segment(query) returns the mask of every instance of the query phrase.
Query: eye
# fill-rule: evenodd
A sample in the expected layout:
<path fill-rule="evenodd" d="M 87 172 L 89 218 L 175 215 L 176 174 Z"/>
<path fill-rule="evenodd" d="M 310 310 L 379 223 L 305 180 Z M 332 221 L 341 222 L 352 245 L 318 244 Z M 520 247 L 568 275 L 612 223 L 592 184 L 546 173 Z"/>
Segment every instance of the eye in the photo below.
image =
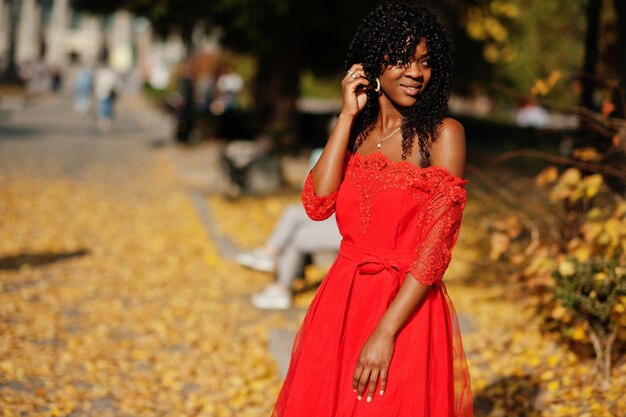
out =
<path fill-rule="evenodd" d="M 394 67 L 399 69 L 400 68 L 406 68 L 410 66 L 410 63 L 405 62 L 401 61 L 398 61 L 394 66 Z"/>
<path fill-rule="evenodd" d="M 431 68 L 431 60 L 429 59 L 427 59 L 420 62 L 420 65 L 426 68 Z"/>

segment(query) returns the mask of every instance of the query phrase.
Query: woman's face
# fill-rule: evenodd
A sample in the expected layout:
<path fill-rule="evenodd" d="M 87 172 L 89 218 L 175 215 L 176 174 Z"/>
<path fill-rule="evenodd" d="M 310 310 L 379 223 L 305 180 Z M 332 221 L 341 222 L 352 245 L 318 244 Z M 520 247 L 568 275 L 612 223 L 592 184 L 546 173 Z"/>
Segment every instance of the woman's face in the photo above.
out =
<path fill-rule="evenodd" d="M 423 93 L 431 77 L 430 57 L 425 38 L 422 38 L 416 49 L 415 53 L 409 63 L 391 66 L 383 70 L 379 78 L 381 86 L 382 94 L 394 104 L 404 107 L 409 107 L 415 104 L 419 95 Z"/>

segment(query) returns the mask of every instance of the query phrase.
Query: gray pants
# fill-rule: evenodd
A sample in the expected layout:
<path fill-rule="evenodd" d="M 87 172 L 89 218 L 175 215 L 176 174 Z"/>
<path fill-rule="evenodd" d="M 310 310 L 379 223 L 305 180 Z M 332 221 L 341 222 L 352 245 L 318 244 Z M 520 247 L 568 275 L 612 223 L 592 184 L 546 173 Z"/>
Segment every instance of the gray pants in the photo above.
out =
<path fill-rule="evenodd" d="M 289 288 L 296 276 L 303 267 L 305 256 L 312 252 L 321 251 L 338 250 L 342 238 L 337 227 L 334 215 L 323 221 L 313 221 L 306 214 L 301 204 L 294 204 L 287 207 L 266 244 L 278 250 L 277 267 L 277 282 Z"/>

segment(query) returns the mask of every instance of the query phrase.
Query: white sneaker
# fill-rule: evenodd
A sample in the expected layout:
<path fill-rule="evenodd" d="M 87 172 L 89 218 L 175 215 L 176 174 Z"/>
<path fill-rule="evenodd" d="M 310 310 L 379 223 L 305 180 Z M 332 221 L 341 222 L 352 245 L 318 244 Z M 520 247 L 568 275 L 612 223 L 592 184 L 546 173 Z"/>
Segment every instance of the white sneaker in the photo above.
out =
<path fill-rule="evenodd" d="M 235 259 L 239 264 L 247 267 L 253 269 L 264 272 L 273 272 L 275 269 L 275 258 L 269 255 L 261 249 L 257 249 L 251 251 L 243 252 L 237 255 Z"/>
<path fill-rule="evenodd" d="M 288 309 L 291 307 L 292 299 L 291 292 L 283 287 L 275 284 L 267 287 L 262 291 L 251 296 L 251 301 L 254 306 L 260 309 Z"/>

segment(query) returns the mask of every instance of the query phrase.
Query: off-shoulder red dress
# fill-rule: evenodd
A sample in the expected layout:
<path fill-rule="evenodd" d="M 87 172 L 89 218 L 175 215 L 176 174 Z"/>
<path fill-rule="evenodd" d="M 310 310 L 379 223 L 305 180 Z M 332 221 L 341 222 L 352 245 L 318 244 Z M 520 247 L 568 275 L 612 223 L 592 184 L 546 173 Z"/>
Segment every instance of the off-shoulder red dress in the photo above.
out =
<path fill-rule="evenodd" d="M 419 168 L 409 162 L 393 162 L 378 152 L 364 157 L 357 153 L 348 156 L 343 180 L 338 190 L 330 196 L 321 197 L 314 194 L 312 176 L 307 177 L 302 195 L 303 206 L 313 220 L 323 220 L 336 211 L 336 218 L 343 239 L 339 253 L 310 306 L 295 341 L 289 370 L 274 408 L 273 417 L 471 417 L 473 413 L 469 376 L 456 315 L 442 278 L 451 258 L 451 251 L 457 238 L 466 199 L 464 187 L 466 181 L 453 176 L 443 167 Z M 360 351 L 396 294 L 408 271 L 423 285 L 432 286 L 421 305 L 409 319 L 396 339 L 394 353 L 388 374 L 388 384 L 383 397 L 376 394 L 372 402 L 358 401 L 352 387 L 352 377 Z"/>

